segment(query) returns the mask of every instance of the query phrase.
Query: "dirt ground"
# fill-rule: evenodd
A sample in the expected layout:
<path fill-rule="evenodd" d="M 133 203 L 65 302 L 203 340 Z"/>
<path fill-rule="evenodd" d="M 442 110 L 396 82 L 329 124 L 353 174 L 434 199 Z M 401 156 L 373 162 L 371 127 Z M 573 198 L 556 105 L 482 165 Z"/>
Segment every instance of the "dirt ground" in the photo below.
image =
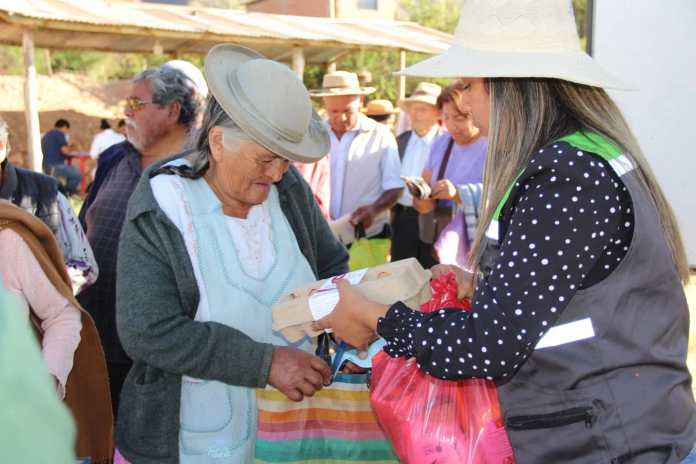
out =
<path fill-rule="evenodd" d="M 116 121 L 123 117 L 122 106 L 128 86 L 128 81 L 113 81 L 103 84 L 95 82 L 85 76 L 63 73 L 50 76 L 38 75 L 39 112 L 40 128 L 41 134 L 52 128 L 56 120 L 60 118 L 67 119 L 71 125 L 71 141 L 75 143 L 79 151 L 88 151 L 93 137 L 99 130 L 100 118 L 106 118 L 115 126 Z M 0 113 L 10 126 L 11 161 L 21 166 L 25 165 L 27 147 L 26 132 L 26 123 L 24 115 L 24 76 L 0 76 Z"/>

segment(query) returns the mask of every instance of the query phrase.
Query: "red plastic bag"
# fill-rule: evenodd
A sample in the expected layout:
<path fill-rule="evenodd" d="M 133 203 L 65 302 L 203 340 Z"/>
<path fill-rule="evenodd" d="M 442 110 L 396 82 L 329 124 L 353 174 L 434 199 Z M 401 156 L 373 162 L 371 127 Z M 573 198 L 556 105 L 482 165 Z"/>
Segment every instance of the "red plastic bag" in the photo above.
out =
<path fill-rule="evenodd" d="M 514 464 L 513 452 L 503 425 L 495 383 L 481 379 L 455 381 L 443 380 L 430 376 L 419 369 L 414 359 L 393 358 L 382 352 L 373 358 L 371 389 L 370 394 L 371 405 L 401 462 L 413 464 Z M 452 273 L 431 281 L 432 299 L 420 307 L 423 312 L 432 312 L 444 307 L 470 310 L 468 300 L 458 300 L 456 279 Z"/>

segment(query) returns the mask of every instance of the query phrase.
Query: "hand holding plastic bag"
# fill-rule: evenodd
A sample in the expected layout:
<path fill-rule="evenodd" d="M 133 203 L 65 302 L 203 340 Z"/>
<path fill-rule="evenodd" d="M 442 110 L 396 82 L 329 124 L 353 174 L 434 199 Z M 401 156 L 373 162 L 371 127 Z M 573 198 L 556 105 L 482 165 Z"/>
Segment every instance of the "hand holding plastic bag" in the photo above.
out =
<path fill-rule="evenodd" d="M 372 407 L 401 462 L 413 464 L 513 464 L 514 460 L 512 449 L 503 425 L 495 384 L 482 379 L 455 381 L 443 380 L 430 376 L 419 369 L 414 359 L 392 358 L 383 352 L 374 357 L 370 397 Z M 470 307 L 468 301 L 457 298 L 457 283 L 454 274 L 444 274 L 430 283 L 433 293 L 432 299 L 421 307 L 422 312 L 430 312 L 445 308 L 460 308 L 467 311 Z"/>

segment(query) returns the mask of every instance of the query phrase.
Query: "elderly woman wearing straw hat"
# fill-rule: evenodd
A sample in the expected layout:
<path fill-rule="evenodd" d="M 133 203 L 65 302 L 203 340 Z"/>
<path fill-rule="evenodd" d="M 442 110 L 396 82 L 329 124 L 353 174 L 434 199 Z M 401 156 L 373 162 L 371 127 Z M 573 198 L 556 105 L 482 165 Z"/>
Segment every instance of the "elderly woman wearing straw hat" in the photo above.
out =
<path fill-rule="evenodd" d="M 117 431 L 117 445 L 122 455 L 133 462 L 184 463 L 245 463 L 253 461 L 256 426 L 255 388 L 270 384 L 295 401 L 311 395 L 328 381 L 329 369 L 323 360 L 310 354 L 311 345 L 307 337 L 289 347 L 285 339 L 271 330 L 271 305 L 286 291 L 314 280 L 346 271 L 348 255 L 344 247 L 335 239 L 314 200 L 310 189 L 289 161 L 312 162 L 326 155 L 330 140 L 322 122 L 313 111 L 306 88 L 287 67 L 242 47 L 225 44 L 212 48 L 205 61 L 205 72 L 211 95 L 194 149 L 185 156 L 159 162 L 146 171 L 131 199 L 119 251 L 117 301 L 117 324 L 122 343 L 134 363 L 123 388 Z"/>
<path fill-rule="evenodd" d="M 319 327 L 332 327 L 337 335 L 358 347 L 374 337 L 375 330 L 388 341 L 387 352 L 393 356 L 415 357 L 421 370 L 444 379 L 483 377 L 496 380 L 507 431 L 518 463 L 691 463 L 696 456 L 688 457 L 696 441 L 696 407 L 691 389 L 691 378 L 685 364 L 688 336 L 688 310 L 682 285 L 688 278 L 688 267 L 675 217 L 622 114 L 604 89 L 622 86 L 580 49 L 570 2 L 555 0 L 486 2 L 464 1 L 453 48 L 406 70 L 406 74 L 465 78 L 465 101 L 480 129 L 490 135 L 484 183 L 484 207 L 470 262 L 478 277 L 456 267 L 436 268 L 435 275 L 454 270 L 460 283 L 460 294 L 472 296 L 472 311 L 445 310 L 427 316 L 398 303 L 388 307 L 372 303 L 347 284 L 340 282 L 341 302 Z"/>

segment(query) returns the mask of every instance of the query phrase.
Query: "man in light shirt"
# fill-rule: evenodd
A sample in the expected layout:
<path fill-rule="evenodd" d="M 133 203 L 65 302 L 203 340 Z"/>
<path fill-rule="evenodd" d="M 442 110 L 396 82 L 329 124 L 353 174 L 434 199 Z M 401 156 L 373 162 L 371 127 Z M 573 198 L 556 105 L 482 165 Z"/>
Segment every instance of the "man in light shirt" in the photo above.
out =
<path fill-rule="evenodd" d="M 125 140 L 125 136 L 118 132 L 113 130 L 106 119 L 102 119 L 100 125 L 101 131 L 95 135 L 90 148 L 90 157 L 93 159 L 97 159 L 100 154 L 108 148 Z"/>
<path fill-rule="evenodd" d="M 399 156 L 401 160 L 401 176 L 420 177 L 430 152 L 432 143 L 442 132 L 439 122 L 440 115 L 437 105 L 437 98 L 441 91 L 440 86 L 431 83 L 420 82 L 410 97 L 399 102 L 402 109 L 408 116 L 411 123 L 412 129 L 401 133 L 397 138 Z M 391 253 L 392 261 L 412 257 L 417 258 L 424 268 L 429 268 L 436 263 L 432 251 L 432 245 L 422 242 L 419 238 L 418 213 L 413 207 L 413 196 L 405 188 L 393 210 L 392 221 L 392 228 L 393 232 Z"/>
<path fill-rule="evenodd" d="M 387 127 L 372 120 L 360 112 L 364 96 L 374 92 L 374 88 L 360 87 L 356 74 L 344 71 L 324 75 L 322 89 L 311 92 L 312 97 L 321 97 L 330 128 L 331 148 L 329 157 L 331 183 L 330 217 L 334 221 L 347 219 L 353 226 L 363 225 L 368 238 L 389 238 L 389 211 L 402 193 L 404 185 L 400 178 L 401 167 L 395 138 Z"/>
<path fill-rule="evenodd" d="M 201 105 L 200 90 L 192 83 L 202 79 L 202 73 L 193 66 L 193 79 L 176 68 L 165 64 L 158 68 L 145 70 L 132 80 L 124 110 L 127 127 L 127 140 L 112 146 L 100 155 L 96 175 L 88 196 L 81 209 L 79 217 L 91 245 L 100 268 L 100 275 L 98 281 L 80 294 L 79 302 L 93 316 L 101 337 L 106 357 L 111 387 L 113 410 L 117 414 L 121 388 L 131 366 L 131 360 L 124 351 L 117 333 L 115 320 L 116 286 L 116 268 L 121 229 L 125 223 L 128 202 L 145 168 L 157 161 L 182 151 L 190 134 L 198 120 Z"/>

